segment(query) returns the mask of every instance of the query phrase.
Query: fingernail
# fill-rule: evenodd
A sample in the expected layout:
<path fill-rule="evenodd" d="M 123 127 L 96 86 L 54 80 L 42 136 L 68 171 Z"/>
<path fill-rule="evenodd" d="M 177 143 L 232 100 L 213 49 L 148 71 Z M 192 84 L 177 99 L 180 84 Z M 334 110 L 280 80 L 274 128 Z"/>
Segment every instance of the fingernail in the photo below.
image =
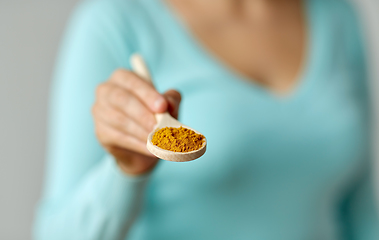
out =
<path fill-rule="evenodd" d="M 158 111 L 162 109 L 162 107 L 165 103 L 165 100 L 162 98 L 160 98 L 154 102 L 154 110 Z"/>

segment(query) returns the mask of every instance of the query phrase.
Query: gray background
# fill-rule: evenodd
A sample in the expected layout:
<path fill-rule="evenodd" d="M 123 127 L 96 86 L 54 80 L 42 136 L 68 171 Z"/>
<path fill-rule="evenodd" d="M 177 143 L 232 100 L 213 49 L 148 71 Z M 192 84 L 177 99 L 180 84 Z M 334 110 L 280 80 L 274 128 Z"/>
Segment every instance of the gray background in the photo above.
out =
<path fill-rule="evenodd" d="M 55 57 L 66 21 L 76 0 L 55 1 L 43 0 L 0 0 L 0 240 L 21 240 L 30 239 L 30 232 L 34 209 L 40 195 L 43 176 L 46 133 L 46 118 L 48 99 L 48 91 Z M 379 47 L 379 30 L 373 31 L 379 28 L 379 19 L 376 15 L 379 9 L 377 0 L 357 0 L 364 12 L 364 20 L 369 31 L 370 56 L 372 65 L 372 76 L 375 81 L 375 89 L 379 89 Z"/>

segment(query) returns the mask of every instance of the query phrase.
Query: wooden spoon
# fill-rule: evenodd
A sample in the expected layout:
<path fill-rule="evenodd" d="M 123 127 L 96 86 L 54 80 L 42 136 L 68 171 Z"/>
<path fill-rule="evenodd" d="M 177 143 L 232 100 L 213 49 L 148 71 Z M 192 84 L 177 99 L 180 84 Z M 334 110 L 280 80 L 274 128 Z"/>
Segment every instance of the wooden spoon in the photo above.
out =
<path fill-rule="evenodd" d="M 147 144 L 147 149 L 153 154 L 159 158 L 170 161 L 177 162 L 185 162 L 189 161 L 194 160 L 202 156 L 205 152 L 207 143 L 205 138 L 202 146 L 200 149 L 189 152 L 175 152 L 163 149 L 156 146 L 151 142 L 153 136 L 156 131 L 162 128 L 167 127 L 172 127 L 176 128 L 183 127 L 191 130 L 201 135 L 201 133 L 183 124 L 172 117 L 169 113 L 165 112 L 166 113 L 162 113 L 154 114 L 157 122 L 153 131 L 148 135 Z M 133 71 L 139 76 L 152 84 L 151 76 L 145 63 L 142 57 L 138 54 L 133 54 L 130 60 Z"/>

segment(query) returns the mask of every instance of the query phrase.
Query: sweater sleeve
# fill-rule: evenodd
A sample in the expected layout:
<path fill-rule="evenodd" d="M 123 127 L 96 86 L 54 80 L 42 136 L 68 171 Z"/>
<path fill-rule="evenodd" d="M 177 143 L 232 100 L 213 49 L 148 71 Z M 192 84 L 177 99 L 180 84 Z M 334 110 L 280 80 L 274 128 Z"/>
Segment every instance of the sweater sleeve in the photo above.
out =
<path fill-rule="evenodd" d="M 371 175 L 368 169 L 364 174 L 364 175 L 357 184 L 355 188 L 351 191 L 341 204 L 341 222 L 343 223 L 344 233 L 344 239 L 349 240 L 375 240 L 379 238 L 379 226 L 378 211 L 375 198 L 372 174 Z"/>
<path fill-rule="evenodd" d="M 374 165 L 373 154 L 368 154 L 365 164 L 360 175 L 355 184 L 350 190 L 341 204 L 342 221 L 345 234 L 344 239 L 349 240 L 374 240 L 379 239 L 379 201 L 376 196 L 377 185 L 375 183 L 374 176 L 379 173 L 374 171 Z M 370 89 L 370 83 L 366 61 L 366 53 L 363 29 L 353 5 L 349 4 L 343 13 L 345 13 L 345 24 L 347 31 L 346 42 L 347 40 L 347 53 L 349 51 L 350 67 L 355 69 L 359 81 L 360 91 L 364 102 L 362 106 L 368 106 L 367 111 L 369 121 L 368 125 L 372 125 L 372 101 Z"/>
<path fill-rule="evenodd" d="M 33 231 L 34 239 L 92 239 L 124 239 L 127 231 L 138 214 L 148 176 L 131 177 L 124 174 L 120 171 L 111 156 L 108 156 L 98 143 L 95 136 L 91 110 L 94 100 L 96 86 L 107 79 L 116 68 L 128 68 L 128 60 L 133 49 L 130 38 L 131 33 L 124 15 L 119 13 L 124 7 L 117 5 L 125 1 L 117 1 L 89 0 L 81 3 L 75 10 L 68 27 L 60 52 L 51 91 L 49 136 L 45 184 L 42 197 L 37 210 Z"/>

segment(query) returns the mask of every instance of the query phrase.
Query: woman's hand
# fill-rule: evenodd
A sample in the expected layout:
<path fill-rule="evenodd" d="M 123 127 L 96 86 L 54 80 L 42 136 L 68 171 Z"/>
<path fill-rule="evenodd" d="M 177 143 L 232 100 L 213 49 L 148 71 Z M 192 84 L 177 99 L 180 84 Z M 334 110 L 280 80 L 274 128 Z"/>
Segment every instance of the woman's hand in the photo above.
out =
<path fill-rule="evenodd" d="M 96 101 L 92 109 L 97 137 L 101 144 L 108 152 L 114 156 L 122 170 L 128 174 L 137 175 L 145 173 L 151 170 L 159 160 L 146 149 L 146 142 L 148 135 L 153 129 L 156 122 L 154 114 L 168 111 L 173 117 L 177 118 L 179 105 L 181 98 L 180 94 L 174 90 L 169 90 L 163 95 L 159 94 L 152 85 L 142 79 L 132 72 L 121 69 L 115 71 L 108 81 L 99 85 L 96 92 Z"/>

